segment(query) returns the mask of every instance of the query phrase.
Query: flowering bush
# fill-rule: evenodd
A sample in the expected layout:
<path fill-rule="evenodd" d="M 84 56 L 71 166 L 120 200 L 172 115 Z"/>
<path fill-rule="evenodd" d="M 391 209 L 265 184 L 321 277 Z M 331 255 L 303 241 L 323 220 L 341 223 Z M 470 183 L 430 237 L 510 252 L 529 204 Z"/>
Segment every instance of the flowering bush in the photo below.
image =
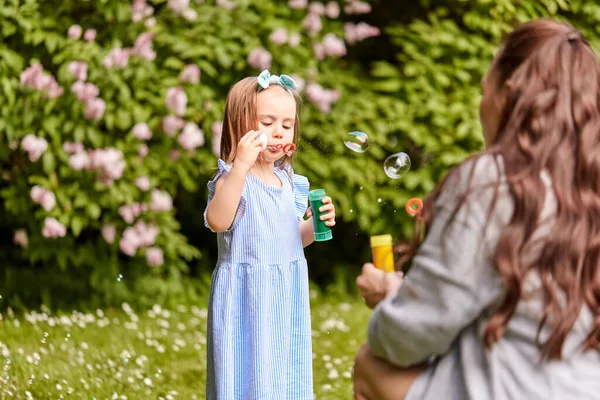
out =
<path fill-rule="evenodd" d="M 0 213 L 6 251 L 3 269 L 10 275 L 20 267 L 48 275 L 66 272 L 72 277 L 88 277 L 89 286 L 106 297 L 125 296 L 124 285 L 152 294 L 159 290 L 148 284 L 150 277 L 175 282 L 202 253 L 181 234 L 174 201 L 182 191 L 193 192 L 201 188 L 199 198 L 204 200 L 204 184 L 212 173 L 219 148 L 222 109 L 228 88 L 237 80 L 266 68 L 293 74 L 309 100 L 306 117 L 315 112 L 327 119 L 345 87 L 320 70 L 341 69 L 339 58 L 347 55 L 347 46 L 380 34 L 379 29 L 367 24 L 339 21 L 342 14 L 355 16 L 370 12 L 370 4 L 359 1 L 317 3 L 295 0 L 276 6 L 267 2 L 217 0 L 215 4 L 187 0 L 82 2 L 70 0 L 16 3 L 5 8 L 0 23 L 5 42 L 0 46 L 0 101 L 3 107 L 0 116 Z M 122 285 L 113 285 L 117 276 L 124 276 Z M 199 204 L 196 211 L 201 214 L 204 204 Z"/>

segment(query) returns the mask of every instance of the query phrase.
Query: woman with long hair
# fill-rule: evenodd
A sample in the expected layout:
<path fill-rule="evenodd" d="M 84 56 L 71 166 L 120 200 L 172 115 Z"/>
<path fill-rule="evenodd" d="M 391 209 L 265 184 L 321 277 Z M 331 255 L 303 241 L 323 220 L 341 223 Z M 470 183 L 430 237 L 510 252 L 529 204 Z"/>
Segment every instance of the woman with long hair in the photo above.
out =
<path fill-rule="evenodd" d="M 538 19 L 518 25 L 505 39 L 482 83 L 483 93 L 480 116 L 487 148 L 457 166 L 426 200 L 414 241 L 402 253 L 398 264 L 413 260 L 404 282 L 394 274 L 386 274 L 367 263 L 356 281 L 367 304 L 375 308 L 368 330 L 368 342 L 360 349 L 355 362 L 354 389 L 356 399 L 458 400 L 537 399 L 600 399 L 600 72 L 597 57 L 581 33 L 568 24 L 548 19 Z"/>

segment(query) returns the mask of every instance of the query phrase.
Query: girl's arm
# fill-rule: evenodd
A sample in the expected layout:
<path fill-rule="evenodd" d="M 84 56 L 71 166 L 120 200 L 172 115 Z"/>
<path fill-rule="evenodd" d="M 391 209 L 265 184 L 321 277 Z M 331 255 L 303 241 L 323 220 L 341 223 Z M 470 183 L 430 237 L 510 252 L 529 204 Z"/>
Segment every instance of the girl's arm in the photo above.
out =
<path fill-rule="evenodd" d="M 209 203 L 206 210 L 206 219 L 207 223 L 212 230 L 216 232 L 222 232 L 228 230 L 231 226 L 234 220 L 240 201 L 243 191 L 247 174 L 250 169 L 254 164 L 258 156 L 262 150 L 262 142 L 256 139 L 262 134 L 258 131 L 251 130 L 242 137 L 237 145 L 237 154 L 235 160 L 229 173 L 225 173 L 219 177 L 215 185 L 215 192 L 213 197 Z"/>
<path fill-rule="evenodd" d="M 306 247 L 314 242 L 314 227 L 312 217 L 311 215 L 309 219 L 303 220 L 299 222 L 299 227 L 302 240 L 303 247 Z"/>
<path fill-rule="evenodd" d="M 219 178 L 216 183 L 214 196 L 207 206 L 206 215 L 207 222 L 211 229 L 216 232 L 222 232 L 228 230 L 232 224 L 240 202 L 245 182 L 247 171 L 245 168 L 236 166 L 235 162 L 229 173 L 225 172 Z"/>

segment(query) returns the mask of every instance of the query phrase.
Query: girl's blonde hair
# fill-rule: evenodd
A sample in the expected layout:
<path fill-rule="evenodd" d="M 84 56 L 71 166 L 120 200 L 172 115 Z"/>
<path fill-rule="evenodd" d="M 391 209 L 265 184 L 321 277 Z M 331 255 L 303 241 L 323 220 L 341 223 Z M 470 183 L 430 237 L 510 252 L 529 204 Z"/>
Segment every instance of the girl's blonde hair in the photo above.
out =
<path fill-rule="evenodd" d="M 237 142 L 249 131 L 258 129 L 257 103 L 258 85 L 258 81 L 256 77 L 247 77 L 235 84 L 231 89 L 227 97 L 224 115 L 220 151 L 220 157 L 229 164 L 235 159 L 237 148 Z M 298 148 L 299 142 L 299 113 L 301 105 L 301 96 L 295 91 L 292 92 L 296 105 L 296 111 L 294 125 L 294 133 L 293 142 Z M 278 166 L 292 165 L 293 155 L 285 155 Z"/>

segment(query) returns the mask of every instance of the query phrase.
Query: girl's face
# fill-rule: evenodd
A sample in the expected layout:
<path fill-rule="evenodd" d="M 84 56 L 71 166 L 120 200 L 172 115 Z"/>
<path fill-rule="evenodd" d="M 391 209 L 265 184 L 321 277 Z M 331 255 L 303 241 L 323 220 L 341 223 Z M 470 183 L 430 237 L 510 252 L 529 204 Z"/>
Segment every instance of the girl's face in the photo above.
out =
<path fill-rule="evenodd" d="M 266 134 L 268 143 L 266 148 L 262 154 L 263 159 L 268 162 L 274 162 L 285 155 L 281 147 L 294 141 L 294 129 L 296 113 L 296 103 L 294 98 L 289 92 L 279 85 L 275 84 L 257 94 L 257 112 L 259 125 L 258 130 Z M 275 147 L 280 144 L 279 148 Z"/>
<path fill-rule="evenodd" d="M 506 99 L 506 89 L 509 83 L 508 81 L 505 86 L 499 84 L 496 70 L 493 63 L 481 83 L 482 91 L 482 99 L 480 105 L 480 121 L 482 126 L 484 138 L 487 147 L 495 140 L 499 128 L 501 115 Z"/>

